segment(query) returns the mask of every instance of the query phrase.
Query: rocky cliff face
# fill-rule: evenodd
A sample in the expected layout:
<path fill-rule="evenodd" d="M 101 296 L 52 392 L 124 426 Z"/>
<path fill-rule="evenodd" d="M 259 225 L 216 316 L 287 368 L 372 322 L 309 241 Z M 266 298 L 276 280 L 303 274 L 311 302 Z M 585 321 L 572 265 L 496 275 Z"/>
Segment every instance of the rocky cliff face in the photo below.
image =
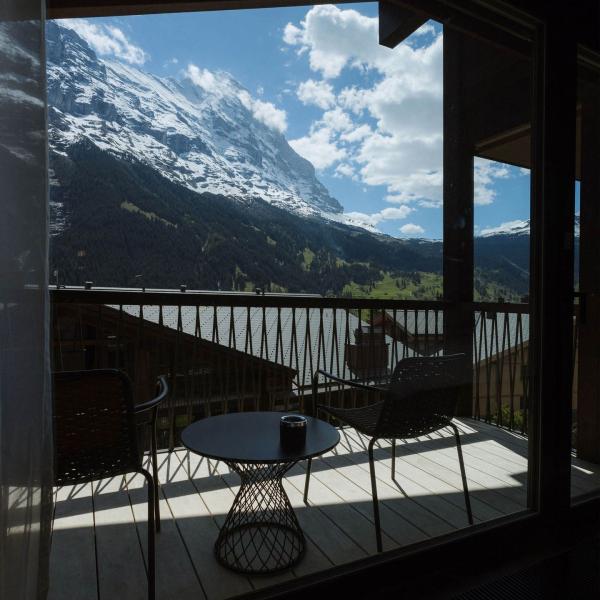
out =
<path fill-rule="evenodd" d="M 256 99 L 227 73 L 203 71 L 199 82 L 187 77 L 179 79 L 158 77 L 131 66 L 100 58 L 76 32 L 51 21 L 47 27 L 47 54 L 50 145 L 52 150 L 64 155 L 73 144 L 85 139 L 117 156 L 135 158 L 156 169 L 165 177 L 194 191 L 218 194 L 244 202 L 258 198 L 301 215 L 318 215 L 322 213 L 342 213 L 342 207 L 316 178 L 314 167 L 291 148 L 282 134 L 256 116 Z"/>

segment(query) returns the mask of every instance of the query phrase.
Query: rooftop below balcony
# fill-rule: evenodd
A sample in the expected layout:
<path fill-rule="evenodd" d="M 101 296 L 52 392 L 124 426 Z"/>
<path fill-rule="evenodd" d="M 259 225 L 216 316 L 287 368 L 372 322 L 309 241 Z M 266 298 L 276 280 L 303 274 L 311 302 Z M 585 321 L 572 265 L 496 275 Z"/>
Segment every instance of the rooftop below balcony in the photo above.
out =
<path fill-rule="evenodd" d="M 283 483 L 308 542 L 305 558 L 291 570 L 272 576 L 241 576 L 222 567 L 214 560 L 213 545 L 239 485 L 239 478 L 223 464 L 180 450 L 159 454 L 162 530 L 157 536 L 157 597 L 163 599 L 218 599 L 236 596 L 376 554 L 366 439 L 351 428 L 340 429 L 341 442 L 332 452 L 314 460 L 308 507 L 302 501 L 306 464 L 298 463 L 288 474 Z M 56 490 L 52 540 L 49 599 L 146 599 L 146 492 L 142 475 L 132 475 Z M 391 444 L 380 442 L 375 451 L 384 551 L 406 546 L 468 526 L 456 451 L 450 431 L 397 444 L 396 481 L 391 480 Z M 527 437 L 476 420 L 460 419 L 459 426 L 475 524 L 524 510 L 527 503 Z M 581 495 L 600 486 L 600 467 L 572 458 L 572 495 Z"/>

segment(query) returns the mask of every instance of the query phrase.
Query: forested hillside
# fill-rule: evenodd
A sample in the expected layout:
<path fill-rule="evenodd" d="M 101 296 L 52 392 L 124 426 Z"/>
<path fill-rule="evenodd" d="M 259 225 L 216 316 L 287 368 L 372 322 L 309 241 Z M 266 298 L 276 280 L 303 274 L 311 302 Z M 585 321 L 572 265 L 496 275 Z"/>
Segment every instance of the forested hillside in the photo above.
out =
<path fill-rule="evenodd" d="M 373 287 L 385 276 L 404 278 L 415 272 L 441 273 L 441 245 L 409 240 L 400 240 L 372 234 L 362 229 L 298 216 L 256 199 L 243 204 L 220 196 L 195 193 L 164 178 L 154 170 L 142 164 L 117 158 L 85 141 L 71 147 L 69 156 L 51 154 L 53 221 L 60 224 L 51 242 L 51 270 L 58 269 L 60 283 L 78 284 L 90 279 L 98 285 L 121 286 L 139 285 L 141 274 L 145 285 L 155 287 L 175 287 L 181 284 L 200 289 L 251 290 L 257 287 L 272 291 L 307 292 L 340 295 L 348 285 Z"/>

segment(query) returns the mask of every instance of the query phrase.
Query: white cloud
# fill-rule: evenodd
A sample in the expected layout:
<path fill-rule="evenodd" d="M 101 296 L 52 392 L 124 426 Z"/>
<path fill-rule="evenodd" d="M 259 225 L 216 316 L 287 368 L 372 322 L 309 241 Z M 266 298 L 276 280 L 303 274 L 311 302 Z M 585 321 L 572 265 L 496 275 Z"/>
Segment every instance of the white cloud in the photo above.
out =
<path fill-rule="evenodd" d="M 287 113 L 283 110 L 276 107 L 273 103 L 253 98 L 249 91 L 233 88 L 233 90 L 244 107 L 250 111 L 254 117 L 268 127 L 277 131 L 283 134 L 287 129 Z M 228 75 L 217 75 L 206 69 L 201 69 L 195 65 L 190 63 L 184 73 L 194 84 L 211 93 L 219 93 L 219 89 L 225 89 L 227 94 L 232 91 L 230 80 Z"/>
<path fill-rule="evenodd" d="M 386 185 L 388 191 L 387 200 L 395 203 L 402 204 L 417 202 L 422 205 L 441 206 L 443 177 L 440 153 L 441 153 L 440 140 L 436 138 L 430 139 L 405 139 L 397 135 L 385 135 L 375 133 L 364 140 L 358 152 L 357 159 L 362 166 L 360 171 L 363 181 L 370 185 Z"/>
<path fill-rule="evenodd" d="M 297 97 L 303 104 L 307 105 L 311 104 L 325 110 L 331 107 L 335 104 L 335 96 L 333 92 L 333 87 L 327 81 L 317 81 L 310 79 L 301 83 L 300 84 L 297 89 Z"/>
<path fill-rule="evenodd" d="M 421 36 L 435 33 L 435 29 L 431 23 L 427 22 L 426 22 L 413 33 L 412 35 L 417 36 Z"/>
<path fill-rule="evenodd" d="M 286 44 L 293 45 L 297 45 L 301 43 L 302 37 L 302 30 L 298 28 L 291 23 L 288 23 L 284 29 L 283 39 Z"/>
<path fill-rule="evenodd" d="M 406 205 L 404 205 L 397 208 L 395 207 L 391 207 L 383 209 L 379 214 L 381 215 L 384 220 L 389 220 L 404 219 L 414 210 Z"/>
<path fill-rule="evenodd" d="M 291 147 L 302 156 L 308 160 L 318 169 L 325 169 L 348 157 L 348 152 L 340 142 L 340 133 L 354 129 L 354 125 L 348 114 L 337 107 L 323 113 L 322 118 L 312 124 L 308 135 L 294 140 L 288 140 Z M 337 171 L 338 177 L 343 171 Z"/>
<path fill-rule="evenodd" d="M 326 80 L 319 83 L 335 90 L 336 79 L 344 69 L 368 72 L 370 76 L 338 91 L 335 107 L 329 98 L 321 106 L 326 112 L 311 125 L 309 138 L 322 128 L 328 128 L 319 136 L 346 153 L 346 163 L 365 185 L 387 187 L 386 201 L 399 205 L 412 204 L 423 207 L 440 207 L 443 201 L 443 72 L 443 35 L 430 23 L 426 23 L 403 43 L 392 50 L 378 45 L 378 19 L 365 16 L 355 10 L 331 5 L 321 5 L 311 8 L 300 22 L 287 24 L 282 40 L 307 59 L 310 68 Z M 495 182 L 514 174 L 500 165 L 475 161 L 475 203 L 487 205 L 496 198 Z M 333 165 L 335 160 L 320 157 L 320 165 Z M 301 149 L 309 159 L 306 145 Z"/>
<path fill-rule="evenodd" d="M 350 131 L 347 131 L 341 134 L 340 139 L 351 143 L 360 141 L 372 134 L 371 128 L 368 125 L 364 124 L 359 126 L 353 126 Z"/>
<path fill-rule="evenodd" d="M 352 9 L 344 11 L 332 5 L 319 5 L 309 10 L 299 28 L 289 22 L 284 31 L 283 41 L 287 44 L 298 47 L 300 53 L 307 52 L 311 69 L 319 72 L 326 78 L 337 77 L 353 56 L 363 62 L 372 62 L 376 56 L 385 55 L 389 50 L 378 45 L 378 19 L 367 17 Z M 357 47 L 364 51 L 357 54 Z"/>
<path fill-rule="evenodd" d="M 316 128 L 311 130 L 308 136 L 289 141 L 290 146 L 299 154 L 308 160 L 318 169 L 324 169 L 347 157 L 346 151 L 338 146 L 332 136 L 332 131 L 326 127 Z"/>
<path fill-rule="evenodd" d="M 207 91 L 214 91 L 216 86 L 217 81 L 213 73 L 206 69 L 201 69 L 195 65 L 190 63 L 185 71 L 185 75 L 196 85 Z"/>
<path fill-rule="evenodd" d="M 474 203 L 477 205 L 487 205 L 492 204 L 497 194 L 494 184 L 497 179 L 507 179 L 511 174 L 509 167 L 505 165 L 477 157 L 474 161 Z"/>
<path fill-rule="evenodd" d="M 343 88 L 339 94 L 337 100 L 340 106 L 358 115 L 362 114 L 366 106 L 366 101 L 368 90 L 358 88 L 355 86 Z"/>
<path fill-rule="evenodd" d="M 335 170 L 334 176 L 339 177 L 356 178 L 356 174 L 354 168 L 350 164 L 346 163 L 340 163 Z"/>
<path fill-rule="evenodd" d="M 277 108 L 273 103 L 254 99 L 252 107 L 253 116 L 272 129 L 276 130 L 280 133 L 284 133 L 287 129 L 287 115 L 285 110 Z"/>
<path fill-rule="evenodd" d="M 399 204 L 418 201 L 439 205 L 441 201 L 442 168 L 442 38 L 431 28 L 424 28 L 418 35 L 432 34 L 434 39 L 418 48 L 403 43 L 393 51 L 378 45 L 378 19 L 363 16 L 355 10 L 322 5 L 313 7 L 298 25 L 290 24 L 284 33 L 284 41 L 307 53 L 310 68 L 332 82 L 344 68 L 369 70 L 374 73 L 369 86 L 344 87 L 338 94 L 336 108 L 330 108 L 311 127 L 312 131 L 324 126 L 340 132 L 338 144 L 347 144 L 346 151 L 354 162 L 352 166 L 366 185 L 386 185 L 389 197 Z M 375 127 L 360 121 L 365 111 L 375 123 Z M 354 114 L 359 121 L 354 123 L 349 114 Z"/>
<path fill-rule="evenodd" d="M 399 228 L 401 234 L 412 236 L 421 235 L 425 232 L 424 228 L 416 224 L 412 223 L 408 223 Z"/>
<path fill-rule="evenodd" d="M 141 47 L 137 46 L 130 41 L 121 29 L 111 25 L 107 25 L 92 23 L 85 19 L 63 19 L 60 24 L 73 30 L 89 44 L 92 49 L 100 55 L 105 56 L 113 56 L 116 58 L 132 64 L 140 65 L 146 62 L 148 55 Z"/>
<path fill-rule="evenodd" d="M 341 109 L 337 107 L 324 113 L 323 113 L 321 121 L 325 126 L 336 132 L 346 132 L 354 129 L 354 125 L 348 114 Z"/>
<path fill-rule="evenodd" d="M 381 222 L 386 221 L 405 219 L 408 215 L 412 213 L 413 209 L 407 206 L 402 206 L 398 208 L 386 208 L 378 212 L 369 214 L 355 211 L 346 213 L 346 216 L 355 222 L 362 223 L 374 228 Z"/>

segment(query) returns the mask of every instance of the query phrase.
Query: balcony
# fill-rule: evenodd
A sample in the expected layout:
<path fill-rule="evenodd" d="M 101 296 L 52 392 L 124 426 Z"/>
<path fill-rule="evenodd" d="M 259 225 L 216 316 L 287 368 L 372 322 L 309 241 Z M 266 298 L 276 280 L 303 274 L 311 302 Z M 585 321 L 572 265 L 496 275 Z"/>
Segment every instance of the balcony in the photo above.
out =
<path fill-rule="evenodd" d="M 162 532 L 157 536 L 157 594 L 159 598 L 227 598 L 328 569 L 376 554 L 366 439 L 351 428 L 340 429 L 342 441 L 335 450 L 314 462 L 309 507 L 301 499 L 306 465 L 300 462 L 288 473 L 284 485 L 307 538 L 307 554 L 301 563 L 290 571 L 273 576 L 245 577 L 224 569 L 215 561 L 212 547 L 239 485 L 239 478 L 222 463 L 201 458 L 180 448 L 179 433 L 193 420 L 230 411 L 259 410 L 302 410 L 313 392 L 311 380 L 319 367 L 346 378 L 377 380 L 387 375 L 400 358 L 443 352 L 445 342 L 443 322 L 448 306 L 443 302 L 334 299 L 311 296 L 225 294 L 80 288 L 53 290 L 54 363 L 57 369 L 117 367 L 129 372 L 140 400 L 152 391 L 149 385 L 159 373 L 167 376 L 172 392 L 159 418 Z M 528 305 L 473 304 L 473 365 L 470 397 L 460 408 L 459 424 L 475 524 L 526 510 L 528 460 L 527 385 Z M 50 598 L 144 598 L 146 587 L 146 493 L 142 476 L 131 476 L 56 490 L 52 541 Z M 379 443 L 376 452 L 384 551 L 399 548 L 444 535 L 467 526 L 458 461 L 450 431 L 399 443 L 395 482 L 390 476 L 391 456 L 389 443 Z M 587 494 L 600 486 L 600 467 L 572 457 L 572 496 Z M 357 407 L 372 400 L 364 394 L 320 381 L 318 402 Z"/>

